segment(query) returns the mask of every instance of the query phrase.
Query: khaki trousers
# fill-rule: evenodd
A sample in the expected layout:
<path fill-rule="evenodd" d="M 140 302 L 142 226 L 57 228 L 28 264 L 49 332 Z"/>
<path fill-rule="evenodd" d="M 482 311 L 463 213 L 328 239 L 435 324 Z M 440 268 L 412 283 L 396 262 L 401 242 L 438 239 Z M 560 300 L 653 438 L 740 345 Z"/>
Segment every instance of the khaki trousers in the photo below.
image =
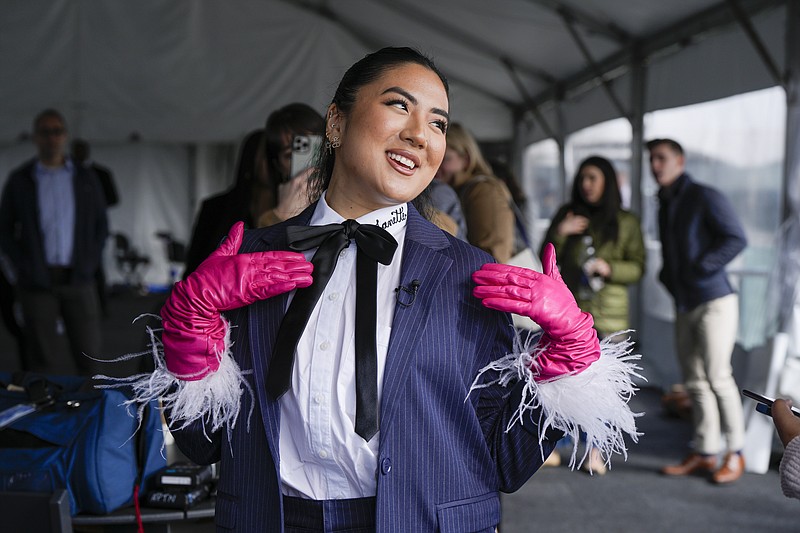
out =
<path fill-rule="evenodd" d="M 744 444 L 744 420 L 741 397 L 732 373 L 731 360 L 738 327 L 738 298 L 735 293 L 707 302 L 688 312 L 676 314 L 676 342 L 678 357 L 687 391 L 693 401 L 694 451 L 705 454 L 716 454 L 722 451 L 721 435 L 725 435 L 728 451 L 740 451 Z"/>

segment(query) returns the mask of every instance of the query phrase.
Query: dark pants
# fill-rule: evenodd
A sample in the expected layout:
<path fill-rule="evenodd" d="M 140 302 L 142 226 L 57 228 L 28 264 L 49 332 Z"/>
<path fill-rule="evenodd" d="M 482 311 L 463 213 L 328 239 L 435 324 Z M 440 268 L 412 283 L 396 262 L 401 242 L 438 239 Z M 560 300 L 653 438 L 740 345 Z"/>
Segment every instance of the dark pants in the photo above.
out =
<path fill-rule="evenodd" d="M 0 312 L 2 320 L 9 332 L 14 338 L 17 344 L 17 352 L 21 365 L 26 359 L 24 332 L 15 315 L 14 306 L 16 297 L 14 288 L 5 276 L 0 269 Z"/>
<path fill-rule="evenodd" d="M 27 356 L 23 364 L 23 370 L 44 373 L 53 372 L 55 358 L 65 356 L 58 351 L 61 335 L 65 332 L 69 343 L 69 349 L 79 375 L 91 375 L 94 371 L 95 366 L 89 357 L 100 358 L 101 340 L 101 319 L 96 287 L 92 282 L 82 285 L 76 285 L 56 283 L 51 290 L 43 290 L 19 288 L 18 295 L 23 311 Z M 59 317 L 63 324 L 64 332 L 59 329 Z"/>
<path fill-rule="evenodd" d="M 284 496 L 284 515 L 285 533 L 367 533 L 375 531 L 375 498 L 364 498 L 340 500 L 326 500 L 318 501 Z"/>

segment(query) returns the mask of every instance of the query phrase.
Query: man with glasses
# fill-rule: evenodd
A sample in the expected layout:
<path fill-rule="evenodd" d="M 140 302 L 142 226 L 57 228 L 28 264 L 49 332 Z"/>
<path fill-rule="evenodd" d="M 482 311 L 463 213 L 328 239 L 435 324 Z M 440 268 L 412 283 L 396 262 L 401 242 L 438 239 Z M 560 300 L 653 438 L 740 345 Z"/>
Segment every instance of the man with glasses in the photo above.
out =
<path fill-rule="evenodd" d="M 62 115 L 52 108 L 39 112 L 34 121 L 33 139 L 37 149 L 37 156 L 10 173 L 0 200 L 0 249 L 8 257 L 16 278 L 16 294 L 23 312 L 27 354 L 21 365 L 25 371 L 50 372 L 63 365 L 55 365 L 61 335 L 66 335 L 77 372 L 87 375 L 92 373 L 91 357 L 99 357 L 101 344 L 100 313 L 94 277 L 101 260 L 102 250 L 108 231 L 104 195 L 97 176 L 89 169 L 77 166 L 65 154 L 68 139 L 66 123 Z"/>

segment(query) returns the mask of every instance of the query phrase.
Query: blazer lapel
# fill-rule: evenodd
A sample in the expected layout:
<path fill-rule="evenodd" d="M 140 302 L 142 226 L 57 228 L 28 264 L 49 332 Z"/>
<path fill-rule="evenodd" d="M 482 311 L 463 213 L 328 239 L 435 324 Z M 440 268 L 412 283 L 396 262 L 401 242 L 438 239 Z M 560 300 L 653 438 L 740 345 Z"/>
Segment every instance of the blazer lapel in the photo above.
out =
<path fill-rule="evenodd" d="M 266 392 L 265 382 L 270 362 L 275 338 L 287 305 L 289 292 L 250 304 L 248 308 L 248 328 L 255 384 L 255 391 L 259 404 L 268 443 L 276 465 L 278 464 L 278 443 L 280 423 L 280 407 L 278 402 L 272 400 Z M 312 204 L 298 216 L 283 223 L 251 232 L 253 235 L 240 251 L 245 253 L 262 251 L 287 250 L 285 227 L 289 225 L 306 225 L 313 213 L 316 204 Z"/>
<path fill-rule="evenodd" d="M 442 250 L 450 247 L 450 243 L 442 231 L 427 221 L 409 203 L 409 212 L 401 271 L 401 285 L 408 286 L 412 280 L 419 280 L 419 289 L 412 305 L 396 304 L 384 375 L 380 419 L 381 435 L 385 435 L 396 410 L 398 394 L 404 389 L 409 370 L 417 354 L 414 339 L 419 339 L 429 322 L 428 318 L 435 304 L 434 295 L 453 262 Z"/>
<path fill-rule="evenodd" d="M 414 339 L 419 337 L 426 326 L 434 304 L 434 294 L 452 264 L 452 259 L 441 251 L 451 245 L 441 230 L 426 221 L 410 203 L 401 271 L 401 283 L 406 286 L 413 280 L 419 280 L 420 286 L 414 302 L 410 307 L 396 303 L 392 332 L 388 349 L 381 406 L 380 426 L 383 434 L 390 423 L 396 408 L 396 399 L 403 387 L 416 355 Z M 250 342 L 256 391 L 270 450 L 277 463 L 280 420 L 280 404 L 272 400 L 266 393 L 265 382 L 271 359 L 271 350 L 289 298 L 287 293 L 251 304 L 248 309 L 249 338 Z M 307 225 L 314 210 L 315 203 L 301 214 L 285 223 L 255 231 L 241 251 L 249 252 L 287 249 L 285 230 L 286 225 Z"/>

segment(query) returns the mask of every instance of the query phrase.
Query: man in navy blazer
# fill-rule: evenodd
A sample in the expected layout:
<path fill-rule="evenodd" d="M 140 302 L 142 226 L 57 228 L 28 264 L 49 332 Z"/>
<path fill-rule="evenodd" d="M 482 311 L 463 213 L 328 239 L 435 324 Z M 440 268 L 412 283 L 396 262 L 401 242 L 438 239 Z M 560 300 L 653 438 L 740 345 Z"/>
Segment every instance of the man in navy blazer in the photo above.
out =
<path fill-rule="evenodd" d="M 500 521 L 500 493 L 518 490 L 541 465 L 563 433 L 551 429 L 539 446 L 537 426 L 538 412 L 505 431 L 520 401 L 521 383 L 509 390 L 496 384 L 469 395 L 470 387 L 480 368 L 511 351 L 511 316 L 485 308 L 472 294 L 471 273 L 492 260 L 488 254 L 446 234 L 425 219 L 410 204 L 401 279 L 404 286 L 417 279 L 420 285 L 414 303 L 407 306 L 397 302 L 387 358 L 380 418 L 380 449 L 376 517 L 378 531 L 492 531 Z M 263 390 L 270 363 L 268 358 L 288 299 L 286 293 L 229 313 L 230 322 L 236 325 L 232 339 L 234 356 L 255 394 L 255 403 L 245 402 L 229 441 L 224 431 L 213 432 L 207 440 L 200 424 L 173 433 L 182 451 L 196 463 L 222 461 L 217 496 L 216 524 L 221 528 L 239 531 L 282 531 L 278 444 L 280 406 Z M 306 225 L 316 203 L 298 216 L 280 225 L 246 232 L 240 253 L 286 249 L 286 225 Z"/>
<path fill-rule="evenodd" d="M 684 151 L 680 144 L 671 139 L 655 139 L 647 143 L 653 176 L 659 186 L 659 227 L 662 244 L 663 267 L 658 277 L 674 298 L 676 311 L 675 328 L 677 353 L 686 387 L 692 402 L 694 432 L 693 449 L 682 462 L 662 468 L 663 475 L 679 476 L 699 472 L 708 473 L 716 484 L 731 483 L 740 478 L 745 468 L 742 450 L 744 443 L 744 417 L 739 389 L 734 379 L 731 361 L 738 325 L 738 299 L 724 269 L 747 245 L 745 233 L 730 202 L 717 189 L 695 182 L 685 171 Z M 726 452 L 719 466 L 717 456 L 723 450 L 722 433 L 725 437 Z"/>
<path fill-rule="evenodd" d="M 70 350 L 79 373 L 92 374 L 91 360 L 84 355 L 99 356 L 101 338 L 99 303 L 94 284 L 94 275 L 101 261 L 103 248 L 108 232 L 105 201 L 97 176 L 90 170 L 74 164 L 65 154 L 67 131 L 65 119 L 57 111 L 49 109 L 39 113 L 34 122 L 34 138 L 39 156 L 11 172 L 0 199 L 0 246 L 12 265 L 16 276 L 16 292 L 23 309 L 27 346 L 27 356 L 22 369 L 43 372 L 52 371 L 59 334 L 57 323 L 61 318 L 70 343 Z"/>

